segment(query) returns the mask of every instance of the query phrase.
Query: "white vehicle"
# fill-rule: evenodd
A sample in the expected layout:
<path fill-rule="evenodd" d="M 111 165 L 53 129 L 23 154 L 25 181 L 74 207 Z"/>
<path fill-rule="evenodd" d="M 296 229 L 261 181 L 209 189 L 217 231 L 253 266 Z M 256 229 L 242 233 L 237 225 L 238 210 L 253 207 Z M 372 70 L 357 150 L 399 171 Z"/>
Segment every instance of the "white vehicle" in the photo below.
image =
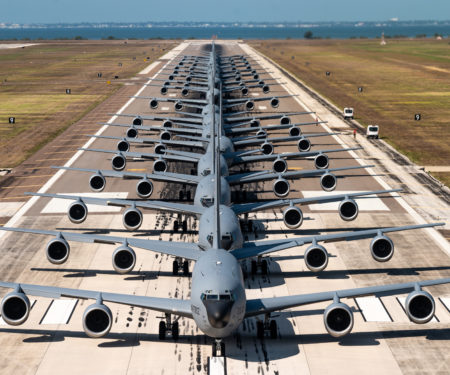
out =
<path fill-rule="evenodd" d="M 348 107 L 344 108 L 344 119 L 350 119 L 348 118 L 353 119 L 354 117 L 353 108 L 346 108 Z"/>
<path fill-rule="evenodd" d="M 378 139 L 379 137 L 379 126 L 377 125 L 368 125 L 366 132 L 366 136 L 367 138 L 371 138 Z"/>

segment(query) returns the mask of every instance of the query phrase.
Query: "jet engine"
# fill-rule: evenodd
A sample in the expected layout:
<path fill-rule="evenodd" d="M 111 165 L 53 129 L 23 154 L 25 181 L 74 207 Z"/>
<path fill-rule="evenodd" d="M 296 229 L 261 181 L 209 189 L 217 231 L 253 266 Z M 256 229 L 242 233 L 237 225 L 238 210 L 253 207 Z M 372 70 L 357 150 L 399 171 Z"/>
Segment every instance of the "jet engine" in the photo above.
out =
<path fill-rule="evenodd" d="M 311 244 L 306 250 L 304 256 L 305 263 L 308 269 L 314 272 L 319 272 L 325 269 L 328 263 L 328 254 L 326 250 L 323 246 L 316 244 Z"/>
<path fill-rule="evenodd" d="M 92 190 L 96 192 L 100 192 L 104 190 L 106 184 L 106 180 L 105 179 L 101 174 L 97 173 L 93 175 L 92 175 L 89 180 L 89 185 L 91 189 Z"/>
<path fill-rule="evenodd" d="M 263 93 L 267 94 L 268 93 L 270 92 L 270 87 L 268 85 L 264 85 L 263 83 L 262 89 Z"/>
<path fill-rule="evenodd" d="M 165 172 L 167 169 L 167 164 L 165 160 L 161 158 L 156 160 L 155 160 L 153 164 L 153 171 L 158 172 Z"/>
<path fill-rule="evenodd" d="M 164 154 L 166 150 L 166 145 L 163 144 L 163 143 L 159 143 L 155 145 L 154 150 L 156 154 Z"/>
<path fill-rule="evenodd" d="M 162 127 L 167 128 L 172 128 L 173 126 L 173 125 L 172 121 L 168 120 L 165 120 L 162 125 Z"/>
<path fill-rule="evenodd" d="M 126 132 L 126 136 L 129 138 L 137 138 L 138 136 L 138 130 L 136 128 L 132 127 L 130 127 Z"/>
<path fill-rule="evenodd" d="M 136 191 L 139 197 L 144 198 L 149 198 L 152 194 L 153 190 L 153 186 L 152 182 L 145 178 L 141 180 L 136 184 Z"/>
<path fill-rule="evenodd" d="M 152 99 L 151 101 L 150 99 L 149 105 L 151 109 L 157 109 L 158 107 L 158 101 L 156 99 Z"/>
<path fill-rule="evenodd" d="M 69 256 L 70 252 L 70 246 L 67 241 L 63 238 L 59 236 L 59 237 L 54 238 L 49 241 L 46 246 L 46 255 L 49 262 L 53 264 L 61 264 L 65 263 Z"/>
<path fill-rule="evenodd" d="M 277 158 L 273 163 L 273 171 L 276 173 L 284 173 L 287 169 L 287 161 L 281 158 Z"/>
<path fill-rule="evenodd" d="M 258 80 L 259 80 L 259 75 L 258 74 L 254 74 L 253 77 L 253 79 Z"/>
<path fill-rule="evenodd" d="M 123 215 L 123 224 L 127 230 L 132 231 L 139 229 L 142 223 L 143 219 L 143 217 L 141 211 L 135 207 L 131 207 L 126 210 L 125 211 Z"/>
<path fill-rule="evenodd" d="M 435 310 L 435 303 L 433 298 L 428 292 L 421 290 L 411 292 L 407 297 L 405 301 L 405 309 L 410 320 L 418 324 L 423 324 L 429 322 L 433 318 Z"/>
<path fill-rule="evenodd" d="M 301 226 L 301 225 L 303 221 L 303 216 L 302 212 L 298 207 L 294 206 L 290 206 L 283 211 L 283 219 L 286 226 L 290 229 L 296 229 Z"/>
<path fill-rule="evenodd" d="M 83 328 L 85 332 L 89 337 L 94 338 L 99 338 L 104 336 L 109 333 L 112 325 L 112 315 L 111 311 L 107 306 L 102 303 L 97 303 L 97 302 L 89 306 L 88 306 L 84 313 L 82 318 Z"/>
<path fill-rule="evenodd" d="M 247 96 L 249 92 L 248 88 L 247 87 L 243 87 L 240 89 L 243 96 Z"/>
<path fill-rule="evenodd" d="M 289 182 L 283 178 L 279 177 L 273 184 L 273 190 L 276 196 L 279 197 L 285 197 L 289 194 L 290 188 Z"/>
<path fill-rule="evenodd" d="M 301 138 L 298 142 L 297 144 L 298 146 L 298 150 L 301 152 L 305 152 L 309 151 L 311 147 L 311 143 L 309 139 L 305 138 Z"/>
<path fill-rule="evenodd" d="M 135 117 L 132 122 L 133 125 L 140 126 L 144 123 L 143 122 L 142 118 L 138 116 L 139 117 Z"/>
<path fill-rule="evenodd" d="M 172 134 L 168 131 L 165 130 L 160 133 L 160 139 L 163 140 L 171 140 L 172 135 L 170 135 Z"/>
<path fill-rule="evenodd" d="M 267 155 L 271 155 L 273 153 L 274 149 L 273 145 L 272 144 L 268 142 L 264 142 L 261 146 L 261 150 L 263 154 Z"/>
<path fill-rule="evenodd" d="M 245 107 L 247 111 L 251 111 L 253 110 L 255 106 L 253 101 L 249 100 L 245 103 Z"/>
<path fill-rule="evenodd" d="M 177 101 L 174 105 L 175 110 L 177 111 L 181 111 L 183 109 L 183 105 L 181 101 Z"/>
<path fill-rule="evenodd" d="M 300 128 L 296 126 L 292 126 L 289 130 L 289 135 L 293 137 L 299 136 L 301 134 L 301 130 Z"/>
<path fill-rule="evenodd" d="M 28 318 L 31 306 L 28 297 L 22 292 L 13 291 L 4 297 L 1 303 L 1 315 L 3 319 L 7 324 L 15 326 L 23 324 Z"/>
<path fill-rule="evenodd" d="M 123 152 L 128 152 L 130 149 L 130 145 L 128 141 L 124 139 L 121 139 L 117 144 L 117 150 Z"/>
<path fill-rule="evenodd" d="M 327 155 L 322 153 L 317 155 L 314 158 L 314 162 L 316 169 L 324 169 L 328 168 L 329 164 L 329 159 Z"/>
<path fill-rule="evenodd" d="M 370 248 L 371 254 L 374 259 L 379 262 L 384 262 L 389 261 L 392 257 L 394 253 L 394 245 L 391 239 L 384 235 L 379 235 L 372 239 L 370 244 Z"/>
<path fill-rule="evenodd" d="M 256 119 L 252 119 L 250 122 L 250 127 L 259 127 L 260 125 L 260 121 Z"/>
<path fill-rule="evenodd" d="M 338 209 L 339 210 L 339 214 L 342 220 L 347 221 L 353 221 L 357 217 L 359 212 L 357 203 L 352 199 L 348 198 L 340 202 Z"/>
<path fill-rule="evenodd" d="M 161 87 L 160 91 L 162 95 L 166 95 L 168 91 L 168 88 L 166 86 L 162 86 L 164 87 Z"/>
<path fill-rule="evenodd" d="M 126 245 L 122 245 L 117 248 L 113 253 L 112 258 L 112 264 L 115 271 L 120 274 L 124 274 L 128 273 L 132 271 L 136 263 L 136 255 L 133 249 Z"/>
<path fill-rule="evenodd" d="M 183 88 L 181 92 L 181 93 L 183 97 L 187 97 L 189 94 L 189 90 L 187 88 Z"/>
<path fill-rule="evenodd" d="M 325 191 L 333 191 L 336 187 L 337 183 L 337 179 L 336 176 L 331 173 L 325 173 L 325 174 L 321 176 L 320 181 L 321 188 Z"/>
<path fill-rule="evenodd" d="M 338 302 L 334 302 L 327 307 L 324 312 L 324 321 L 325 327 L 329 334 L 334 337 L 341 337 L 351 332 L 354 322 L 353 318 L 353 314 L 349 306 L 343 303 Z"/>
<path fill-rule="evenodd" d="M 117 154 L 115 155 L 114 155 L 111 161 L 112 167 L 114 170 L 119 171 L 123 170 L 125 168 L 126 164 L 126 158 L 121 154 Z"/>
<path fill-rule="evenodd" d="M 286 116 L 282 116 L 280 119 L 280 124 L 282 125 L 286 125 L 291 123 L 290 117 Z"/>
<path fill-rule="evenodd" d="M 278 98 L 272 98 L 270 101 L 271 106 L 274 108 L 278 108 L 279 104 L 279 102 L 280 102 Z"/>
<path fill-rule="evenodd" d="M 86 217 L 87 217 L 88 211 L 87 207 L 83 201 L 82 200 L 78 200 L 76 201 L 71 203 L 68 208 L 67 214 L 71 222 L 75 224 L 79 224 L 85 221 Z"/>
<path fill-rule="evenodd" d="M 267 132 L 263 129 L 259 129 L 261 130 L 258 130 L 256 134 L 258 138 L 262 138 L 263 139 L 267 137 Z"/>

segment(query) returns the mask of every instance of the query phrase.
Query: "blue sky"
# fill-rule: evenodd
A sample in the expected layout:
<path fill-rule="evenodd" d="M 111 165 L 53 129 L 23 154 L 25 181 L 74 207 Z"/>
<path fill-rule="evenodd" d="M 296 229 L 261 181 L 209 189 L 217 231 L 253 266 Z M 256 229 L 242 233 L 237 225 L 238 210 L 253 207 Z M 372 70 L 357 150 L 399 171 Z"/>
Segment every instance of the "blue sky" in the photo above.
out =
<path fill-rule="evenodd" d="M 450 0 L 306 0 L 168 0 L 14 0 L 0 0 L 0 22 L 15 23 L 126 22 L 167 21 L 193 21 L 236 22 L 254 21 L 271 22 L 294 21 L 354 21 L 358 20 L 371 21 L 387 20 L 396 17 L 402 20 L 450 20 Z"/>

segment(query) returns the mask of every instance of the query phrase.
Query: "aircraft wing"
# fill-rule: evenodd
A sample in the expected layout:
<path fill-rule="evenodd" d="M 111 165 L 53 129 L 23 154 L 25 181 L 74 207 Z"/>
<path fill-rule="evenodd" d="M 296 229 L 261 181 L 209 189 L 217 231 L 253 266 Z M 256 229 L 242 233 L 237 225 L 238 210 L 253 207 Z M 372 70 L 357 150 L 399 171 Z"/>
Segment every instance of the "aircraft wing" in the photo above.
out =
<path fill-rule="evenodd" d="M 238 127 L 234 126 L 230 128 L 231 127 L 225 127 L 226 133 L 232 135 L 237 135 L 250 132 L 256 132 L 260 130 L 260 129 L 265 130 L 275 130 L 288 129 L 294 127 L 308 126 L 312 126 L 320 124 L 327 123 L 327 121 L 315 121 L 313 122 L 308 122 L 288 124 L 273 124 L 264 126 L 254 127 Z"/>
<path fill-rule="evenodd" d="M 234 146 L 245 146 L 264 143 L 265 142 L 276 143 L 294 141 L 298 141 L 302 139 L 307 139 L 317 137 L 330 136 L 334 135 L 338 135 L 341 133 L 319 133 L 315 134 L 305 134 L 297 136 L 276 137 L 268 138 L 265 137 L 263 138 L 253 136 L 249 136 L 238 138 L 232 139 Z"/>
<path fill-rule="evenodd" d="M 407 293 L 412 291 L 419 287 L 424 287 L 450 283 L 450 278 L 421 281 L 416 281 L 403 283 L 366 287 L 314 293 L 289 296 L 266 298 L 251 299 L 246 301 L 246 310 L 245 317 L 249 317 L 304 305 L 326 301 L 332 301 L 337 298 L 351 298 L 370 295 L 374 295 L 378 297 Z"/>
<path fill-rule="evenodd" d="M 130 200 L 126 199 L 104 198 L 90 197 L 70 195 L 43 193 L 35 193 L 27 192 L 23 194 L 26 195 L 45 197 L 71 200 L 84 202 L 85 204 L 89 204 L 105 206 L 125 207 L 134 206 L 140 208 L 152 210 L 172 212 L 173 213 L 179 213 L 187 215 L 200 215 L 204 212 L 204 208 L 195 205 L 175 203 L 156 200 Z"/>
<path fill-rule="evenodd" d="M 182 257 L 191 260 L 197 260 L 202 253 L 202 252 L 195 243 L 151 240 L 131 237 L 123 237 L 80 233 L 32 229 L 5 227 L 0 227 L 0 230 L 15 232 L 27 233 L 53 236 L 65 239 L 67 241 L 71 241 L 85 243 L 118 244 L 122 244 L 126 243 L 130 246 L 154 252 L 178 257 Z"/>
<path fill-rule="evenodd" d="M 431 224 L 423 224 L 380 228 L 364 230 L 358 230 L 331 234 L 289 238 L 276 240 L 272 240 L 252 242 L 245 243 L 243 248 L 232 250 L 231 252 L 238 260 L 253 257 L 260 256 L 287 249 L 312 243 L 327 242 L 350 241 L 371 238 L 386 233 L 425 228 L 445 225 L 445 223 L 433 223 Z"/>
<path fill-rule="evenodd" d="M 121 294 L 105 292 L 86 290 L 29 284 L 15 283 L 0 281 L 0 287 L 21 290 L 27 295 L 51 298 L 57 298 L 64 297 L 82 299 L 91 299 L 96 300 L 100 299 L 104 302 L 109 302 L 132 306 L 140 307 L 190 318 L 192 318 L 191 305 L 191 301 L 172 298 L 161 298 L 144 296 L 140 296 L 128 294 Z"/>
<path fill-rule="evenodd" d="M 188 126 L 188 128 L 180 127 L 172 127 L 154 126 L 136 125 L 122 124 L 108 123 L 100 122 L 99 125 L 105 125 L 117 127 L 132 128 L 141 131 L 167 131 L 171 133 L 184 133 L 188 134 L 201 135 L 202 131 L 201 132 L 202 127 L 198 128 L 198 126 L 192 127 L 192 125 L 186 124 L 183 126 Z"/>
<path fill-rule="evenodd" d="M 264 101 L 271 100 L 274 98 L 278 98 L 276 99 L 282 98 L 286 98 L 296 96 L 298 95 L 279 95 L 281 96 L 261 97 L 252 97 L 251 99 L 247 98 L 227 99 L 223 101 L 225 105 L 234 104 L 238 104 L 247 102 L 248 100 L 255 101 Z"/>
<path fill-rule="evenodd" d="M 224 121 L 227 123 L 240 122 L 244 121 L 248 122 L 255 119 L 261 120 L 278 119 L 284 117 L 298 115 L 312 114 L 316 112 L 289 112 L 287 113 L 281 113 L 269 115 L 251 116 L 246 116 L 236 117 L 237 113 L 224 114 Z M 241 112 L 241 114 L 247 113 L 249 112 Z"/>
<path fill-rule="evenodd" d="M 151 144 L 155 144 L 162 143 L 167 145 L 178 146 L 196 147 L 203 148 L 204 146 L 204 142 L 209 142 L 211 139 L 200 137 L 195 137 L 196 141 L 171 140 L 167 140 L 148 138 L 139 138 L 117 137 L 113 136 L 91 135 L 86 135 L 89 137 L 104 139 L 120 140 L 127 141 L 128 143 Z"/>
<path fill-rule="evenodd" d="M 167 121 L 165 120 L 171 121 L 175 123 L 191 123 L 195 124 L 202 125 L 202 121 L 199 117 L 199 119 L 189 118 L 179 117 L 157 116 L 143 116 L 135 114 L 123 114 L 111 113 L 108 115 L 115 116 L 134 118 L 138 117 L 144 120 Z M 201 117 L 203 116 L 198 116 Z"/>
<path fill-rule="evenodd" d="M 95 174 L 99 174 L 105 177 L 110 177 L 128 179 L 148 179 L 167 182 L 182 183 L 193 185 L 197 185 L 200 181 L 201 177 L 195 175 L 174 173 L 169 172 L 161 173 L 151 173 L 129 172 L 127 171 L 123 172 L 111 170 L 104 170 L 81 168 L 70 167 L 56 166 L 52 166 L 52 168 L 59 169 L 94 173 Z"/>
<path fill-rule="evenodd" d="M 235 204 L 231 207 L 236 215 L 261 211 L 291 205 L 304 205 L 325 203 L 341 201 L 345 199 L 354 198 L 365 196 L 390 193 L 402 191 L 402 189 L 393 189 L 389 190 L 368 191 L 356 193 L 338 194 L 328 195 L 315 197 L 292 199 L 283 199 L 266 202 L 260 202 L 239 204 Z"/>
<path fill-rule="evenodd" d="M 141 99 L 154 100 L 158 101 L 159 102 L 180 102 L 184 104 L 195 104 L 206 105 L 208 101 L 201 99 L 190 99 L 182 98 L 184 99 L 178 98 L 165 98 L 161 97 L 155 98 L 156 97 L 138 96 L 131 96 L 131 98 Z"/>
<path fill-rule="evenodd" d="M 134 158 L 149 159 L 153 160 L 162 158 L 162 159 L 174 161 L 183 161 L 197 163 L 201 156 L 200 154 L 198 157 L 190 155 L 191 156 L 175 156 L 170 153 L 158 154 L 135 152 L 127 151 L 109 150 L 101 149 L 79 148 L 79 150 L 94 152 L 100 152 L 114 154 L 120 154 L 127 158 Z"/>
<path fill-rule="evenodd" d="M 333 172 L 346 170 L 350 170 L 368 168 L 374 167 L 374 165 L 364 165 L 362 166 L 344 167 L 328 169 L 301 170 L 299 171 L 289 171 L 282 173 L 275 173 L 270 170 L 244 173 L 240 174 L 235 174 L 225 177 L 230 184 L 249 183 L 257 182 L 276 179 L 278 178 L 293 179 L 318 176 Z"/>

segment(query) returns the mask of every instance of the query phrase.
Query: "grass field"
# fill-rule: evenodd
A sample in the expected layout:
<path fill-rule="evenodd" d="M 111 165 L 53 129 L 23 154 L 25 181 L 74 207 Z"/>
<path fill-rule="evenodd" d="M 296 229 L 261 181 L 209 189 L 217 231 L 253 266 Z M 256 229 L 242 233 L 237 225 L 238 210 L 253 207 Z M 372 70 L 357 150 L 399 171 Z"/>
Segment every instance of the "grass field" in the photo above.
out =
<path fill-rule="evenodd" d="M 0 49 L 0 152 L 2 156 L 0 164 L 0 168 L 10 168 L 18 165 L 39 148 L 55 137 L 118 89 L 121 84 L 121 80 L 129 78 L 147 66 L 173 46 L 174 42 L 164 41 L 91 41 L 42 41 L 39 45 L 14 49 Z M 16 124 L 12 125 L 7 122 L 10 116 L 16 117 Z M 67 87 L 71 89 L 71 95 L 66 94 Z M 102 77 L 98 78 L 98 73 L 102 73 Z"/>
<path fill-rule="evenodd" d="M 363 125 L 379 124 L 382 138 L 419 165 L 428 166 L 450 166 L 450 46 L 448 40 L 389 40 L 386 46 L 381 46 L 379 40 L 289 40 L 253 41 L 249 44 L 278 63 L 339 107 L 354 107 L 356 119 Z M 441 181 L 450 187 L 450 173 L 434 173 Z M 418 112 L 421 116 L 421 121 L 415 121 L 415 116 Z M 363 87 L 362 93 L 358 91 L 358 87 Z"/>

